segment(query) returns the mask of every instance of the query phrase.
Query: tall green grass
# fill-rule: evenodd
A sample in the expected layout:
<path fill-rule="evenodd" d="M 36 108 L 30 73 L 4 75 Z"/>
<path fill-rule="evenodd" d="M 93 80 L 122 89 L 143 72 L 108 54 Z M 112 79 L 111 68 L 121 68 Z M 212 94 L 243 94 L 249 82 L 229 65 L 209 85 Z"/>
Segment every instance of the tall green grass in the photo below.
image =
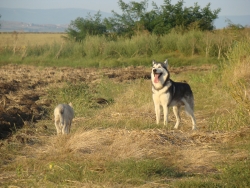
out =
<path fill-rule="evenodd" d="M 239 41 L 235 42 L 233 46 L 230 48 L 226 54 L 227 58 L 224 63 L 222 74 L 222 80 L 225 89 L 229 94 L 232 98 L 235 103 L 234 112 L 231 116 L 233 116 L 234 121 L 237 126 L 245 126 L 250 124 L 250 93 L 249 95 L 250 88 L 249 84 L 250 80 L 250 68 L 249 70 L 250 62 L 250 36 L 242 38 L 243 39 Z"/>
<path fill-rule="evenodd" d="M 30 45 L 24 46 L 21 44 L 15 47 L 7 46 L 1 49 L 2 63 L 10 62 L 27 63 L 43 65 L 58 65 L 64 66 L 68 64 L 70 66 L 93 67 L 93 66 L 98 67 L 104 66 L 111 67 L 135 65 L 147 65 L 146 62 L 140 62 L 139 59 L 144 58 L 150 59 L 163 56 L 166 58 L 169 54 L 175 54 L 178 58 L 183 56 L 187 59 L 194 56 L 206 56 L 206 58 L 216 58 L 220 59 L 226 57 L 225 53 L 233 47 L 237 42 L 238 38 L 249 34 L 249 28 L 232 34 L 233 31 L 228 29 L 210 32 L 203 32 L 196 30 L 191 30 L 183 34 L 178 33 L 174 31 L 166 35 L 160 36 L 143 32 L 131 37 L 132 38 L 119 37 L 114 40 L 110 40 L 104 36 L 89 36 L 83 41 L 79 43 L 69 41 L 49 43 L 42 45 Z"/>
<path fill-rule="evenodd" d="M 204 33 L 203 33 L 199 31 L 188 31 L 190 32 L 183 34 L 185 35 L 179 36 L 179 37 L 176 43 L 177 43 L 177 48 L 180 52 L 186 56 L 193 56 L 197 54 L 198 56 L 198 54 L 202 55 L 203 51 L 203 50 L 201 47 L 204 45 L 202 40 Z"/>

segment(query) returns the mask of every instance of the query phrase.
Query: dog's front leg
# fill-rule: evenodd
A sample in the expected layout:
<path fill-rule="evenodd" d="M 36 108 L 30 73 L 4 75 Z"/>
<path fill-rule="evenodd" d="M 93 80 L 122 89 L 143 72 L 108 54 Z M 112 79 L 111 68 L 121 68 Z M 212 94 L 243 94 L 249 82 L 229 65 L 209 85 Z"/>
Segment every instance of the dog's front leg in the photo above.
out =
<path fill-rule="evenodd" d="M 163 105 L 164 121 L 164 125 L 167 125 L 168 123 L 168 106 L 167 105 Z"/>
<path fill-rule="evenodd" d="M 160 104 L 155 104 L 155 108 L 156 118 L 156 123 L 159 124 L 160 116 Z"/>

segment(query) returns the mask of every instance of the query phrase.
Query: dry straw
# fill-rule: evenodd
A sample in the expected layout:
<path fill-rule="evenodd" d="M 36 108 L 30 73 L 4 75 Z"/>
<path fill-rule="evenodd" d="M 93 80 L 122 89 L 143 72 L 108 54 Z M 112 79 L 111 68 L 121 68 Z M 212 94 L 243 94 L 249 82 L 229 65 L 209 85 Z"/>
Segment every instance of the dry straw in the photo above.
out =
<path fill-rule="evenodd" d="M 198 131 L 194 132 L 184 133 L 180 131 L 165 131 L 157 129 L 143 130 L 132 130 L 108 128 L 109 129 L 95 129 L 84 131 L 66 136 L 57 137 L 57 136 L 49 138 L 48 143 L 50 144 L 39 150 L 48 157 L 53 156 L 57 156 L 60 158 L 66 157 L 70 153 L 81 157 L 82 159 L 92 161 L 121 161 L 132 158 L 137 160 L 141 160 L 149 158 L 157 160 L 165 160 L 167 163 L 172 164 L 185 171 L 200 173 L 211 172 L 215 172 L 214 162 L 223 159 L 223 155 L 212 149 L 212 144 L 219 143 L 230 142 L 235 137 L 240 135 L 241 131 L 233 133 L 225 132 L 202 132 Z"/>

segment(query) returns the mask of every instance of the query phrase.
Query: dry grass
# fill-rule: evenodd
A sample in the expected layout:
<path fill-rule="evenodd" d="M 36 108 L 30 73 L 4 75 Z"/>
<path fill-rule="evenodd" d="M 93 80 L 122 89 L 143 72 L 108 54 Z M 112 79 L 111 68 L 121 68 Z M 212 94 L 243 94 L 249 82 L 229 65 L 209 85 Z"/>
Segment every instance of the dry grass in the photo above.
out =
<path fill-rule="evenodd" d="M 64 41 L 62 37 L 63 36 L 65 36 L 65 34 L 57 33 L 30 33 L 15 32 L 11 33 L 1 33 L 0 36 L 0 40 L 1 42 L 0 47 L 5 47 L 10 46 L 8 47 L 13 47 L 15 46 L 20 48 L 24 48 L 28 46 L 42 45 L 46 44 L 61 43 Z"/>
<path fill-rule="evenodd" d="M 101 164 L 106 161 L 113 162 L 121 162 L 128 159 L 141 160 L 145 159 L 162 160 L 166 161 L 168 165 L 174 166 L 183 172 L 196 174 L 217 173 L 216 163 L 232 159 L 242 160 L 249 155 L 243 150 L 239 150 L 231 156 L 229 156 L 219 152 L 217 147 L 213 146 L 218 145 L 228 144 L 240 137 L 244 137 L 250 130 L 249 128 L 237 131 L 233 133 L 227 132 L 206 132 L 200 131 L 194 132 L 168 131 L 159 129 L 137 130 L 130 130 L 122 129 L 109 128 L 105 129 L 94 129 L 80 132 L 76 132 L 67 136 L 61 136 L 37 137 L 36 139 L 40 141 L 39 147 L 31 147 L 27 145 L 23 152 L 23 156 L 19 155 L 15 160 L 17 164 L 20 163 L 24 164 L 25 161 L 32 156 L 36 156 L 40 165 L 45 166 L 49 168 L 49 164 L 58 163 L 67 160 L 70 155 L 73 160 L 77 161 L 81 160 Z"/>

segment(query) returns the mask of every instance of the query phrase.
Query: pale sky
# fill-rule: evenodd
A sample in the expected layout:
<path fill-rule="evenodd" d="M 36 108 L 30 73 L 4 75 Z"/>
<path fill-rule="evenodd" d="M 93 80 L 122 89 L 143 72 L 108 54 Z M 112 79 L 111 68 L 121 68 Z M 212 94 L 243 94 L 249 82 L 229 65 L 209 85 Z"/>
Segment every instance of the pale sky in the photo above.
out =
<path fill-rule="evenodd" d="M 121 13 L 118 4 L 118 0 L 0 0 L 0 8 L 15 8 L 38 9 L 45 9 L 68 8 L 80 8 L 99 11 L 110 13 L 113 9 L 116 12 Z M 184 0 L 184 6 L 187 7 L 193 6 L 196 1 L 201 8 L 206 6 L 210 1 L 211 5 L 211 9 L 214 10 L 218 8 L 221 8 L 220 16 L 229 15 L 250 15 L 250 0 Z M 159 6 L 164 4 L 164 0 L 152 0 Z M 149 0 L 149 10 L 151 10 L 151 5 L 153 1 Z M 176 4 L 179 0 L 172 0 L 171 3 Z M 123 0 L 123 2 L 127 3 L 131 2 L 131 0 Z M 143 0 L 135 1 L 140 2 Z"/>

